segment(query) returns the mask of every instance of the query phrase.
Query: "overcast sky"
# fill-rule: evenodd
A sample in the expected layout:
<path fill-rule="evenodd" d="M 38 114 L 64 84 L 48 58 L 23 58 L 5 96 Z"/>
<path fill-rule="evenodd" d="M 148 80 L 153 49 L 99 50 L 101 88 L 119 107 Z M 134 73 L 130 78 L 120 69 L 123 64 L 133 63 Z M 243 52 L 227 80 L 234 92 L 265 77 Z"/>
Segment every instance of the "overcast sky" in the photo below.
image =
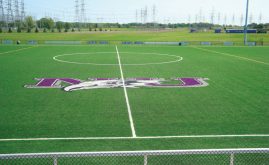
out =
<path fill-rule="evenodd" d="M 147 22 L 153 21 L 153 6 L 156 5 L 156 21 L 164 23 L 162 22 L 194 22 L 196 21 L 211 22 L 211 13 L 214 13 L 214 23 L 225 23 L 231 24 L 233 23 L 238 24 L 242 24 L 242 15 L 245 15 L 246 0 L 85 0 L 86 18 L 92 22 L 118 22 L 122 23 L 131 22 L 141 22 L 141 9 L 145 9 L 147 6 L 148 12 Z M 47 16 L 67 21 L 75 21 L 75 0 L 25 0 L 26 13 L 34 16 L 38 19 L 43 16 Z M 250 0 L 250 16 L 249 20 L 253 22 L 269 22 L 269 0 Z M 136 10 L 138 14 L 136 18 Z"/>

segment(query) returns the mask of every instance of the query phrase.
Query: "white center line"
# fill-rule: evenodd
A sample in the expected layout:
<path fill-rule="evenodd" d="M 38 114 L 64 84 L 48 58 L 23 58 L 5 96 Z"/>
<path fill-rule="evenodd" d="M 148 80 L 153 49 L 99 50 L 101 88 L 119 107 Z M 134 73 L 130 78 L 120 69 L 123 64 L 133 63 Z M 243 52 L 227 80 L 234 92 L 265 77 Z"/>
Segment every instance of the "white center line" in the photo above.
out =
<path fill-rule="evenodd" d="M 121 74 L 121 78 L 123 86 L 125 96 L 126 102 L 127 107 L 128 111 L 129 118 L 131 130 L 132 132 L 132 136 L 133 138 L 137 137 L 136 134 L 136 133 L 133 120 L 132 114 L 129 101 L 127 90 L 125 84 L 124 76 L 123 72 L 122 67 L 120 56 L 117 46 L 116 45 L 116 49 L 118 60 L 119 65 Z"/>

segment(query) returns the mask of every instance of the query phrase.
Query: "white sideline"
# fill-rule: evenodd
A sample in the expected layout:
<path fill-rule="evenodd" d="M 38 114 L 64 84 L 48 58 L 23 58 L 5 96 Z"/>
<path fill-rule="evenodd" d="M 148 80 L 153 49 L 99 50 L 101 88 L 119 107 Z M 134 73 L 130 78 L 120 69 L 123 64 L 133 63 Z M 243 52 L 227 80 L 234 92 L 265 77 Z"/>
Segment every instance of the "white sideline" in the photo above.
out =
<path fill-rule="evenodd" d="M 235 54 L 221 52 L 207 49 L 199 47 L 192 46 L 192 48 L 193 48 L 204 51 L 217 54 L 228 56 L 237 58 L 243 60 L 257 63 L 267 65 L 269 65 L 269 63 L 261 61 L 260 61 L 253 59 L 240 56 L 234 55 Z"/>
<path fill-rule="evenodd" d="M 30 46 L 32 47 L 23 48 L 15 50 L 13 50 L 5 52 L 0 53 L 0 55 L 9 53 L 18 52 L 23 50 L 30 49 L 37 47 L 39 46 Z"/>
<path fill-rule="evenodd" d="M 195 149 L 175 150 L 148 150 L 128 151 L 110 151 L 80 152 L 60 152 L 40 153 L 30 153 L 10 154 L 0 154 L 0 158 L 9 157 L 9 158 L 24 157 L 28 157 L 28 158 L 32 156 L 36 158 L 38 156 L 42 157 L 57 156 L 55 157 L 73 156 L 71 155 L 77 156 L 81 155 L 82 156 L 116 156 L 114 155 L 127 156 L 152 155 L 167 155 L 188 154 L 226 154 L 233 153 L 231 154 L 250 153 L 261 153 L 261 152 L 265 153 L 269 153 L 269 148 L 229 148 L 225 149 Z"/>
<path fill-rule="evenodd" d="M 122 82 L 125 96 L 127 108 L 128 110 L 129 119 L 132 133 L 132 137 L 136 137 L 136 132 L 134 126 L 132 114 L 129 102 L 128 94 L 127 93 L 127 89 L 126 89 L 124 77 L 122 67 L 120 56 L 117 46 L 116 45 L 116 50 L 118 59 L 119 67 L 120 69 Z"/>
<path fill-rule="evenodd" d="M 67 140 L 127 140 L 146 139 L 174 139 L 193 138 L 226 138 L 245 137 L 269 137 L 269 134 L 244 134 L 240 135 L 192 135 L 174 136 L 145 136 L 127 137 L 69 137 L 63 138 L 65 137 L 59 138 L 23 138 L 5 139 L 0 139 L 0 142 L 17 141 L 48 141 Z"/>

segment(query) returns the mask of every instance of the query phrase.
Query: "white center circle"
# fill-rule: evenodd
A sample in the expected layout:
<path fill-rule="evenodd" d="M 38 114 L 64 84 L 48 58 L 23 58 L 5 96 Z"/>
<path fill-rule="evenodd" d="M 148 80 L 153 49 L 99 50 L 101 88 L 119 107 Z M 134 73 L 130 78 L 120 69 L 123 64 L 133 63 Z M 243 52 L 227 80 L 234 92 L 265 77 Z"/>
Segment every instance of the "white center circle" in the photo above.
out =
<path fill-rule="evenodd" d="M 54 56 L 53 59 L 54 60 L 58 62 L 65 63 L 73 64 L 84 65 L 88 65 L 105 66 L 115 66 L 120 64 L 109 64 L 95 63 L 81 62 L 77 62 L 69 60 L 63 60 L 58 58 L 68 56 L 86 55 L 103 54 L 117 54 L 114 52 L 95 52 L 93 53 L 81 53 L 63 54 Z M 158 62 L 148 63 L 130 64 L 124 64 L 124 63 L 121 65 L 130 66 L 135 66 L 152 65 L 159 65 L 164 64 L 175 63 L 179 62 L 183 60 L 183 58 L 179 56 L 167 54 L 153 53 L 145 53 L 127 52 L 120 52 L 120 54 L 129 54 L 146 55 L 151 55 L 162 56 L 171 57 L 175 58 L 175 60 L 169 61 Z"/>

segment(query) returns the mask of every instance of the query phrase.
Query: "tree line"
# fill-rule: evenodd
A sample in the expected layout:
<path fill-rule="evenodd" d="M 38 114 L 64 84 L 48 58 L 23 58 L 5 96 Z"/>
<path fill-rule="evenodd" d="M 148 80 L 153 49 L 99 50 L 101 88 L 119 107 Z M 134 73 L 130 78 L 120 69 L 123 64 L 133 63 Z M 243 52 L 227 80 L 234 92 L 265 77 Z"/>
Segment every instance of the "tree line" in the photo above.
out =
<path fill-rule="evenodd" d="M 32 16 L 28 16 L 22 21 L 16 21 L 12 23 L 0 22 L 0 32 L 3 32 L 3 28 L 10 33 L 14 31 L 19 32 L 25 31 L 29 33 L 34 32 L 38 33 L 39 32 L 67 32 L 71 31 L 73 32 L 77 31 L 81 31 L 81 29 L 87 29 L 90 31 L 107 31 L 107 30 L 111 31 L 111 28 L 128 28 L 159 29 L 163 29 L 170 28 L 168 29 L 183 28 L 207 29 L 222 28 L 241 28 L 240 26 L 224 25 L 218 25 L 207 23 L 176 23 L 172 24 L 172 23 L 167 24 L 153 23 L 144 23 L 146 24 L 138 23 L 130 23 L 126 24 L 112 23 L 78 23 L 70 22 L 56 21 L 51 18 L 47 17 L 48 18 L 42 18 L 38 20 L 34 20 Z M 269 28 L 269 24 L 256 24 L 254 23 L 249 25 L 249 28 L 257 29 L 259 33 L 260 32 L 267 32 Z"/>

